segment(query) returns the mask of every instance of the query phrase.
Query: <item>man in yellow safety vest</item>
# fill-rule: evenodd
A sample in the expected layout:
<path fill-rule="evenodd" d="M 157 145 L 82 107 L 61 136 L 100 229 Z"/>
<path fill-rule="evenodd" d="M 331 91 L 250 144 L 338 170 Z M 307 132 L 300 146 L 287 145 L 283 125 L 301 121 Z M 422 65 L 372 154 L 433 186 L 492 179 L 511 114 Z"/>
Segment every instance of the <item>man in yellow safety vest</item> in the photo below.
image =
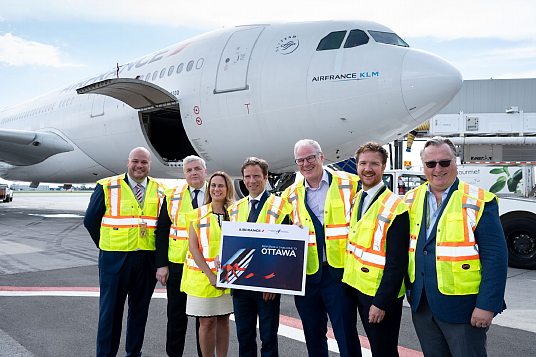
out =
<path fill-rule="evenodd" d="M 183 355 L 188 319 L 186 313 L 186 302 L 187 296 L 185 292 L 180 291 L 184 263 L 188 246 L 188 229 L 185 214 L 203 205 L 205 200 L 207 170 L 205 161 L 200 157 L 192 155 L 183 159 L 183 172 L 187 183 L 165 190 L 166 197 L 159 217 L 156 235 L 156 263 L 157 269 L 156 278 L 166 288 L 167 296 L 167 325 L 166 352 L 169 357 L 179 357 Z M 196 336 L 198 341 L 199 322 L 196 318 Z M 199 342 L 197 342 L 198 355 L 201 356 Z"/>
<path fill-rule="evenodd" d="M 426 142 L 421 154 L 425 174 L 428 182 L 406 194 L 405 200 L 410 209 L 410 240 L 408 273 L 409 277 L 408 296 L 411 306 L 414 325 L 425 356 L 481 357 L 486 355 L 486 334 L 494 316 L 506 308 L 503 300 L 507 274 L 507 252 L 505 240 L 498 213 L 498 200 L 495 195 L 480 188 L 466 184 L 457 178 L 456 149 L 448 138 L 434 137 Z"/>
<path fill-rule="evenodd" d="M 388 189 L 382 180 L 388 156 L 387 151 L 378 143 L 370 142 L 361 146 L 356 153 L 356 165 L 363 189 L 357 194 L 350 219 L 350 229 L 345 262 L 343 281 L 357 290 L 358 310 L 370 344 L 373 357 L 387 357 L 398 356 L 398 338 L 402 313 L 404 291 L 403 282 L 407 272 L 409 237 L 409 221 L 408 208 L 401 198 Z"/>
<path fill-rule="evenodd" d="M 323 169 L 324 155 L 317 141 L 308 139 L 297 141 L 294 148 L 295 161 L 304 179 L 298 181 L 285 190 L 281 197 L 293 206 L 291 217 L 293 223 L 307 228 L 309 232 L 306 273 L 307 272 L 305 296 L 295 296 L 295 303 L 303 325 L 306 344 L 309 356 L 328 356 L 327 337 L 326 338 L 328 315 L 330 319 L 341 357 L 362 356 L 356 325 L 357 321 L 356 293 L 341 281 L 343 273 L 345 251 L 348 234 L 348 217 L 352 201 L 357 191 L 358 177 L 341 171 L 329 172 Z"/>
<path fill-rule="evenodd" d="M 122 325 L 124 304 L 128 295 L 128 312 L 125 348 L 128 356 L 141 356 L 149 305 L 156 284 L 155 273 L 155 232 L 159 213 L 164 197 L 165 186 L 148 177 L 151 161 L 151 154 L 146 148 L 138 147 L 131 151 L 128 160 L 128 173 L 99 180 L 92 196 L 84 218 L 84 224 L 99 249 L 99 280 L 100 286 L 99 315 L 96 357 L 116 356 L 119 347 Z"/>
<path fill-rule="evenodd" d="M 257 357 L 256 331 L 257 317 L 259 321 L 259 335 L 262 343 L 260 351 L 262 357 L 279 357 L 277 335 L 279 326 L 280 294 L 265 292 L 235 289 L 233 293 L 233 302 L 239 349 L 239 357 Z M 286 220 L 293 207 L 281 198 L 266 191 L 266 183 L 268 179 L 268 163 L 264 160 L 254 157 L 249 157 L 244 162 L 241 169 L 244 183 L 250 195 L 237 202 L 228 209 L 231 222 L 250 222 L 279 224 Z"/>

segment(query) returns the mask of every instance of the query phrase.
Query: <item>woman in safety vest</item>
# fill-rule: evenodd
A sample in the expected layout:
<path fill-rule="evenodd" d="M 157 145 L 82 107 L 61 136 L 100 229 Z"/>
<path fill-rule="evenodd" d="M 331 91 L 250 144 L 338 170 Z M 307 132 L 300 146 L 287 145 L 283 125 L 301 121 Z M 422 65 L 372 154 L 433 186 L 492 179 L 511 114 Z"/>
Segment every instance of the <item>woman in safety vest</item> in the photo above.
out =
<path fill-rule="evenodd" d="M 188 213 L 186 217 L 189 227 L 189 251 L 186 258 L 183 273 L 181 288 L 187 295 L 186 313 L 190 316 L 199 317 L 200 326 L 199 331 L 199 342 L 203 356 L 211 356 L 226 357 L 228 351 L 230 331 L 229 322 L 229 316 L 233 311 L 233 304 L 228 289 L 216 288 L 217 272 L 215 259 L 220 252 L 221 222 L 230 220 L 226 209 L 234 202 L 234 195 L 232 183 L 230 178 L 225 172 L 215 172 L 208 181 L 209 193 L 205 205 Z"/>

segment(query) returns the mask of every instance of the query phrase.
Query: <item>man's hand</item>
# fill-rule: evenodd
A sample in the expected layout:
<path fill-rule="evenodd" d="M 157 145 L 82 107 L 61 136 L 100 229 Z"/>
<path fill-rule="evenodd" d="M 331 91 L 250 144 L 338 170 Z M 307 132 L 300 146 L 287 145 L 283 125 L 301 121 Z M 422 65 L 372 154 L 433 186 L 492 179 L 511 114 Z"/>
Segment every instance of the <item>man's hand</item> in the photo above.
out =
<path fill-rule="evenodd" d="M 305 228 L 304 227 L 299 221 L 295 222 L 292 224 L 295 225 L 299 227 L 301 229 Z"/>
<path fill-rule="evenodd" d="M 274 298 L 278 295 L 274 293 L 263 292 L 263 300 L 265 300 L 266 301 L 276 299 Z"/>
<path fill-rule="evenodd" d="M 494 312 L 481 309 L 475 307 L 472 314 L 471 319 L 471 325 L 476 327 L 483 328 L 489 327 L 492 323 L 492 320 L 494 316 Z"/>
<path fill-rule="evenodd" d="M 166 286 L 167 281 L 169 276 L 169 267 L 165 266 L 166 267 L 161 267 L 157 269 L 156 275 L 156 279 L 160 282 L 162 286 Z"/>
<path fill-rule="evenodd" d="M 369 323 L 379 323 L 383 320 L 385 315 L 385 311 L 376 307 L 377 306 L 371 305 L 369 312 Z"/>
<path fill-rule="evenodd" d="M 217 255 L 214 260 L 215 266 L 215 267 L 218 271 L 221 267 L 221 264 L 220 257 L 221 256 Z"/>

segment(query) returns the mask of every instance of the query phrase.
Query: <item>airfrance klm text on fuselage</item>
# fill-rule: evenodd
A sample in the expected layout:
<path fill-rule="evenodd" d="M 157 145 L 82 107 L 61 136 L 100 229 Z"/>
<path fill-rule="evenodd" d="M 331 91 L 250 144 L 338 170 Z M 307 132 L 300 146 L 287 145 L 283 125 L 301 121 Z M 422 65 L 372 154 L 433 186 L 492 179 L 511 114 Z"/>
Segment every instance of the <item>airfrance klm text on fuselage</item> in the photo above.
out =
<path fill-rule="evenodd" d="M 404 134 L 440 111 L 460 91 L 462 79 L 458 70 L 444 60 L 432 54 L 411 48 L 389 28 L 370 21 L 321 21 L 316 22 L 248 25 L 220 29 L 177 44 L 122 65 L 116 70 L 107 71 L 0 112 L 0 175 L 3 179 L 40 182 L 78 183 L 89 182 L 125 171 L 125 159 L 132 148 L 142 146 L 149 148 L 153 156 L 151 174 L 156 177 L 180 178 L 183 171 L 177 168 L 185 156 L 195 154 L 205 158 L 210 171 L 222 170 L 239 177 L 241 164 L 246 156 L 257 156 L 268 160 L 272 173 L 294 172 L 293 144 L 299 139 L 310 138 L 320 141 L 328 163 L 351 157 L 359 145 L 367 141 L 386 143 Z"/>

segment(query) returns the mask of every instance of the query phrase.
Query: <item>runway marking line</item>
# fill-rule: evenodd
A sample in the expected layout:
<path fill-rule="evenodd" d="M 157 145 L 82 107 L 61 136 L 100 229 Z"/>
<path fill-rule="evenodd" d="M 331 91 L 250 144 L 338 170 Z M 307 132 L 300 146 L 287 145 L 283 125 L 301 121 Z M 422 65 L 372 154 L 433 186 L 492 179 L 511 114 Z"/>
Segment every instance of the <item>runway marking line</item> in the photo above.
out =
<path fill-rule="evenodd" d="M 0 296 L 94 296 L 98 297 L 99 287 L 27 287 L 5 286 L 0 286 Z M 280 315 L 280 325 L 284 326 L 291 329 L 296 330 L 303 336 L 303 327 L 300 319 L 295 318 L 283 315 Z M 424 353 L 399 346 L 398 349 L 400 357 L 422 357 Z M 328 336 L 328 345 L 330 345 L 330 350 L 338 352 L 334 334 L 332 328 L 328 327 L 327 338 Z M 359 335 L 360 342 L 362 349 L 370 350 L 370 343 L 366 337 Z M 153 298 L 166 298 L 166 289 L 155 289 Z M 286 337 L 293 338 L 304 342 L 303 337 L 297 337 L 294 333 L 290 332 L 290 334 L 282 333 Z M 74 292 L 71 294 L 63 294 L 68 292 Z"/>

